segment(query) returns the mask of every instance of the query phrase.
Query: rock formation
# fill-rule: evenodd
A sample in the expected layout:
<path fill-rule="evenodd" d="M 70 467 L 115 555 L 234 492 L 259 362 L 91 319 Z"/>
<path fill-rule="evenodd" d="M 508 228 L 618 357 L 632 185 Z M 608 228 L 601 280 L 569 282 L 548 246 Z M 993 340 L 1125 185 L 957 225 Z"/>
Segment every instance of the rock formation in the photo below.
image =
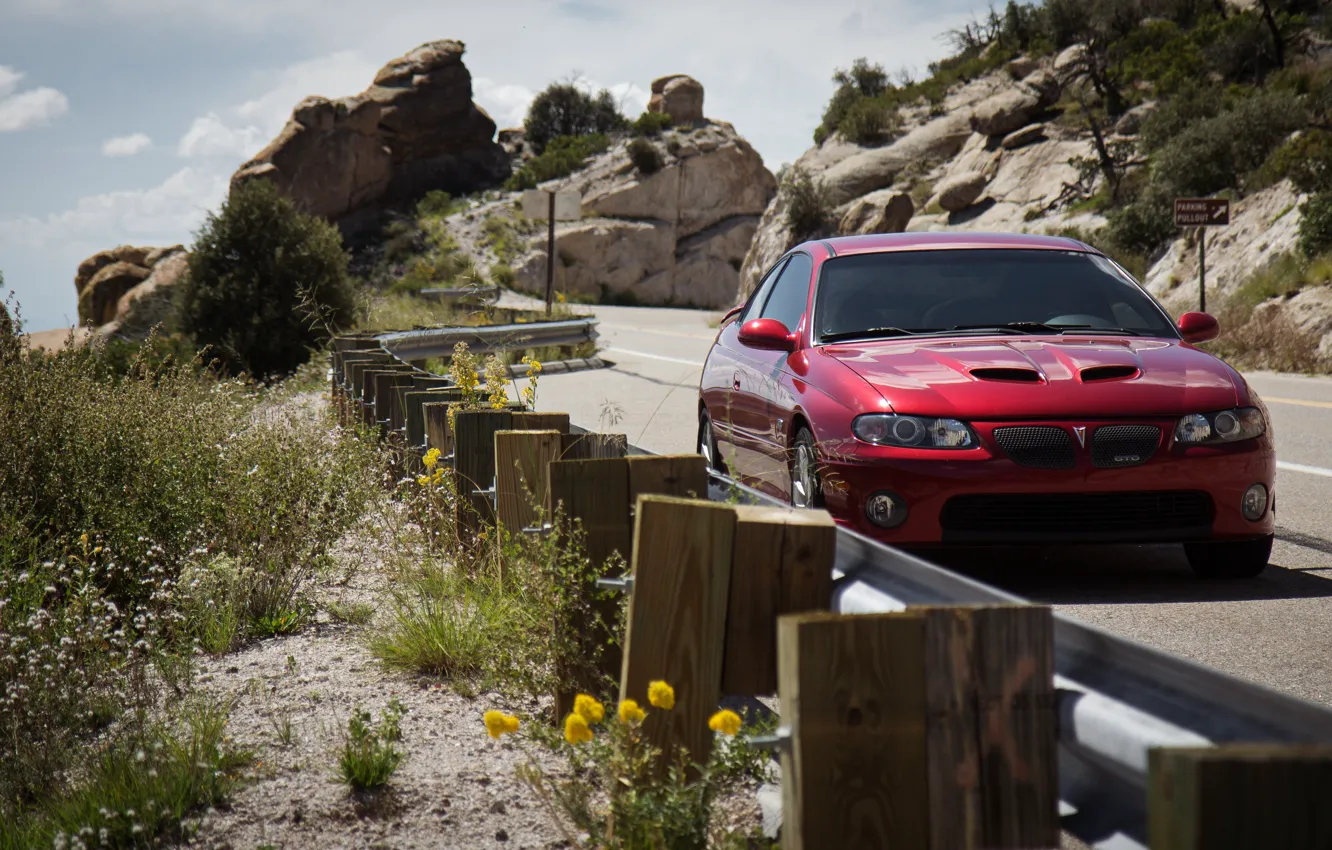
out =
<path fill-rule="evenodd" d="M 334 100 L 310 96 L 297 105 L 290 120 L 276 138 L 232 177 L 232 187 L 253 179 L 271 180 L 303 209 L 338 223 L 350 235 L 376 223 L 384 206 L 414 201 L 434 189 L 457 195 L 498 185 L 510 174 L 509 154 L 494 139 L 497 125 L 472 100 L 471 76 L 462 61 L 464 45 L 456 40 L 432 41 L 387 64 L 377 73 L 370 88 L 356 96 Z"/>
<path fill-rule="evenodd" d="M 665 164 L 653 174 L 643 174 L 632 164 L 622 141 L 592 161 L 588 167 L 558 184 L 581 192 L 583 220 L 557 225 L 556 289 L 613 302 L 717 308 L 736 300 L 739 269 L 763 213 L 776 189 L 776 181 L 755 151 L 728 123 L 708 122 L 691 129 L 670 129 L 654 142 Z M 517 288 L 544 294 L 546 270 L 545 237 L 534 237 L 525 256 L 515 266 Z"/>
<path fill-rule="evenodd" d="M 172 289 L 186 272 L 188 255 L 180 245 L 158 248 L 123 245 L 116 248 L 98 253 L 81 262 L 75 277 L 80 325 L 96 325 L 103 334 L 117 333 L 142 338 L 153 325 L 165 319 L 170 306 Z"/>
<path fill-rule="evenodd" d="M 703 111 L 704 89 L 698 81 L 688 75 L 676 74 L 661 77 L 653 81 L 647 111 L 667 114 L 678 124 L 689 124 L 705 120 Z"/>

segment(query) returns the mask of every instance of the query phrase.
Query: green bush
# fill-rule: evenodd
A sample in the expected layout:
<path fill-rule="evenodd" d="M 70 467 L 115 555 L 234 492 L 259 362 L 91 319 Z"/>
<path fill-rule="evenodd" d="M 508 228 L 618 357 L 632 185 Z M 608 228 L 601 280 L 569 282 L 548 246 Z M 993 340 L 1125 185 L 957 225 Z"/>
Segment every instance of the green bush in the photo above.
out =
<path fill-rule="evenodd" d="M 603 89 L 594 97 L 571 83 L 555 83 L 536 96 L 531 105 L 524 123 L 526 139 L 538 154 L 543 154 L 550 143 L 562 137 L 578 137 L 607 133 L 625 128 L 628 122 L 620 112 L 611 93 Z"/>
<path fill-rule="evenodd" d="M 786 222 L 796 239 L 803 240 L 816 236 L 831 225 L 831 205 L 826 188 L 803 168 L 797 166 L 790 169 L 785 175 L 781 189 L 788 197 Z"/>
<path fill-rule="evenodd" d="M 338 762 L 339 778 L 353 790 L 362 792 L 378 789 L 385 785 L 404 759 L 404 755 L 393 743 L 401 739 L 400 723 L 403 707 L 395 700 L 382 712 L 380 723 L 374 724 L 368 711 L 357 708 L 349 720 Z"/>
<path fill-rule="evenodd" d="M 880 97 L 862 98 L 850 106 L 841 119 L 838 129 L 847 140 L 861 145 L 872 145 L 883 141 L 887 135 L 900 124 L 897 105 L 888 98 Z"/>
<path fill-rule="evenodd" d="M 453 198 L 449 193 L 441 190 L 431 190 L 417 203 L 416 212 L 417 218 L 425 218 L 430 217 L 443 218 L 465 209 L 467 205 L 466 200 Z"/>
<path fill-rule="evenodd" d="M 354 295 L 347 268 L 348 258 L 337 229 L 322 219 L 302 213 L 268 181 L 258 180 L 236 186 L 218 214 L 210 214 L 191 250 L 188 275 L 179 287 L 181 328 L 234 374 L 247 373 L 262 381 L 291 373 L 310 358 L 310 352 L 353 319 Z"/>
<path fill-rule="evenodd" d="M 633 133 L 638 136 L 646 136 L 651 137 L 660 135 L 662 131 L 672 126 L 673 119 L 669 114 L 660 112 L 648 112 L 644 111 L 632 124 Z"/>
<path fill-rule="evenodd" d="M 1326 192 L 1332 190 L 1332 132 L 1315 129 L 1307 131 L 1288 141 L 1275 151 L 1263 168 L 1274 179 L 1289 178 L 1297 189 L 1303 193 Z"/>
<path fill-rule="evenodd" d="M 491 267 L 490 272 L 492 281 L 498 286 L 507 288 L 512 287 L 516 280 L 516 273 L 512 267 L 503 263 L 497 263 Z"/>
<path fill-rule="evenodd" d="M 508 190 L 515 190 L 535 188 L 542 182 L 566 176 L 582 167 L 589 157 L 606 150 L 610 144 L 609 138 L 601 132 L 590 135 L 576 136 L 561 136 L 550 140 L 543 153 L 529 160 L 509 178 L 505 185 Z"/>
<path fill-rule="evenodd" d="M 1301 219 L 1299 225 L 1299 243 L 1301 251 L 1308 257 L 1315 257 L 1332 250 L 1332 191 L 1325 191 L 1311 195 L 1300 207 Z"/>
<path fill-rule="evenodd" d="M 1145 192 L 1130 202 L 1111 210 L 1107 215 L 1105 234 L 1107 247 L 1116 253 L 1121 252 L 1151 256 L 1165 243 L 1178 234 L 1173 217 L 1173 200 L 1160 190 Z"/>
<path fill-rule="evenodd" d="M 645 175 L 650 175 L 659 171 L 664 166 L 664 160 L 657 147 L 645 138 L 639 137 L 634 139 L 627 145 L 627 151 L 630 159 L 638 170 Z"/>

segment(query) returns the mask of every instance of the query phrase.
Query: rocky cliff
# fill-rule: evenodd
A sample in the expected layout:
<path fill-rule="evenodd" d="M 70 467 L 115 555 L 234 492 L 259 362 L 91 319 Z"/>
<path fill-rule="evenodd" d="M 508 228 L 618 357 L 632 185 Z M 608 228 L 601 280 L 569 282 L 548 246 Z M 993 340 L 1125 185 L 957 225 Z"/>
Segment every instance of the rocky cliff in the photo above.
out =
<path fill-rule="evenodd" d="M 425 44 L 383 66 L 369 88 L 357 96 L 333 100 L 312 95 L 298 104 L 278 137 L 234 174 L 231 185 L 254 179 L 271 180 L 302 209 L 338 223 L 346 235 L 354 237 L 377 228 L 384 208 L 412 202 L 435 189 L 456 195 L 496 186 L 509 175 L 510 157 L 494 139 L 497 125 L 472 100 L 471 75 L 463 63 L 464 44 L 442 39 Z"/>
<path fill-rule="evenodd" d="M 79 265 L 74 282 L 78 297 L 78 313 L 80 325 L 97 325 L 103 333 L 142 337 L 152 325 L 165 319 L 171 303 L 172 289 L 187 271 L 188 255 L 181 245 L 159 248 L 125 245 L 90 256 Z"/>

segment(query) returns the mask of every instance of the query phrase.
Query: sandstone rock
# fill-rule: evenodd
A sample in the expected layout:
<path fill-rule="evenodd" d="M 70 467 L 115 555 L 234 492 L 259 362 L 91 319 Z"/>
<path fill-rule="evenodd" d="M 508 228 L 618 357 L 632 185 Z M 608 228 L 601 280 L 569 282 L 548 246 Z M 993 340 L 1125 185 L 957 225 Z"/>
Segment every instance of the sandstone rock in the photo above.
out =
<path fill-rule="evenodd" d="M 143 265 L 151 269 L 159 262 L 163 259 L 177 253 L 183 252 L 185 250 L 183 245 L 178 244 L 171 246 L 150 249 L 145 255 Z"/>
<path fill-rule="evenodd" d="M 970 118 L 970 128 L 976 132 L 989 136 L 1003 136 L 1025 126 L 1041 110 L 1041 98 L 1033 89 L 1022 87 L 1015 87 L 994 95 L 977 105 Z"/>
<path fill-rule="evenodd" d="M 677 247 L 675 266 L 668 298 L 662 303 L 688 305 L 711 309 L 728 307 L 737 300 L 737 269 L 745 257 L 758 225 L 759 217 L 755 215 L 730 218 L 680 242 Z"/>
<path fill-rule="evenodd" d="M 1039 62 L 1032 57 L 1023 55 L 1010 60 L 1005 66 L 1008 73 L 1015 79 L 1020 80 L 1032 73 L 1039 67 Z"/>
<path fill-rule="evenodd" d="M 187 273 L 189 254 L 178 249 L 157 262 L 146 279 L 126 292 L 118 301 L 113 322 L 117 327 L 116 334 L 131 339 L 143 339 L 154 326 L 166 321 L 172 309 L 174 289 Z"/>
<path fill-rule="evenodd" d="M 77 270 L 75 280 L 76 291 L 81 294 L 90 280 L 104 268 L 118 262 L 124 262 L 138 266 L 150 265 L 146 258 L 156 249 L 127 245 L 122 245 L 109 250 L 99 252 L 81 262 Z"/>
<path fill-rule="evenodd" d="M 1005 136 L 1002 141 L 1002 147 L 1010 150 L 1022 147 L 1037 141 L 1044 139 L 1045 124 L 1033 124 L 1013 132 Z"/>
<path fill-rule="evenodd" d="M 657 222 L 590 219 L 557 227 L 557 252 L 554 283 L 556 290 L 604 301 L 652 302 L 641 296 L 671 291 L 670 277 L 675 261 L 676 237 L 673 226 Z M 532 240 L 532 251 L 515 268 L 517 288 L 530 292 L 544 291 L 546 262 L 543 236 Z"/>
<path fill-rule="evenodd" d="M 114 318 L 119 299 L 150 275 L 148 268 L 122 261 L 118 261 L 105 266 L 90 279 L 79 295 L 78 314 L 81 326 L 90 323 L 97 325 L 105 324 Z"/>
<path fill-rule="evenodd" d="M 975 203 L 985 191 L 987 180 L 984 174 L 971 172 L 952 176 L 937 186 L 934 197 L 927 206 L 937 205 L 947 212 L 960 212 Z"/>
<path fill-rule="evenodd" d="M 1140 132 L 1142 121 L 1156 109 L 1156 101 L 1148 101 L 1132 108 L 1125 112 L 1116 122 L 1113 127 L 1113 132 L 1118 135 L 1125 136 L 1133 136 Z"/>
<path fill-rule="evenodd" d="M 736 303 L 748 297 L 763 274 L 788 250 L 795 244 L 795 238 L 787 224 L 786 217 L 789 207 L 789 196 L 784 192 L 778 192 L 761 217 L 758 229 L 740 268 L 739 281 Z"/>
<path fill-rule="evenodd" d="M 832 204 L 836 206 L 872 191 L 892 185 L 902 170 L 909 164 L 944 160 L 955 155 L 971 134 L 967 114 L 955 113 L 940 117 L 912 130 L 894 142 L 884 147 L 867 150 L 847 158 L 830 167 L 822 176 L 822 182 L 829 192 Z"/>
<path fill-rule="evenodd" d="M 1066 48 L 1057 55 L 1053 63 L 1053 68 L 1056 74 L 1065 79 L 1070 75 L 1080 72 L 1085 65 L 1086 57 L 1086 48 L 1080 44 L 1075 44 Z"/>
<path fill-rule="evenodd" d="M 1060 98 L 1063 87 L 1056 75 L 1046 70 L 1042 69 L 1036 71 L 1022 80 L 1023 86 L 1027 87 L 1036 92 L 1039 99 L 1039 107 L 1044 108 L 1054 105 Z"/>
<path fill-rule="evenodd" d="M 845 235 L 902 232 L 914 213 L 914 204 L 909 195 L 888 190 L 876 192 L 854 201 L 840 221 L 838 232 Z"/>
<path fill-rule="evenodd" d="M 676 74 L 659 78 L 652 83 L 647 111 L 669 114 L 677 124 L 686 124 L 704 120 L 703 106 L 704 98 L 704 87 L 695 79 L 685 74 Z"/>
<path fill-rule="evenodd" d="M 434 188 L 457 194 L 497 185 L 510 173 L 509 155 L 493 139 L 496 124 L 472 102 L 471 76 L 462 62 L 463 43 L 444 40 L 426 43 L 387 64 L 376 74 L 373 85 L 360 95 L 335 101 L 312 96 L 299 103 L 280 135 L 232 177 L 233 188 L 253 179 L 271 180 L 302 209 L 342 223 L 346 230 L 374 219 L 363 212 L 377 204 L 415 200 Z"/>

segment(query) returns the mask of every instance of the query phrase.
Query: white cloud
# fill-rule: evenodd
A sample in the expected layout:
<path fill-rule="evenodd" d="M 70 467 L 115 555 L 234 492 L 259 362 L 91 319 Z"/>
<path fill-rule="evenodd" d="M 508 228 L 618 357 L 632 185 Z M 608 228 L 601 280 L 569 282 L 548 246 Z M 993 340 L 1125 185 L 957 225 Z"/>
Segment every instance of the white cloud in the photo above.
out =
<path fill-rule="evenodd" d="M 124 157 L 133 156 L 151 146 L 151 138 L 142 132 L 108 139 L 102 144 L 102 154 L 107 157 Z"/>
<path fill-rule="evenodd" d="M 525 86 L 509 83 L 499 83 L 487 77 L 473 77 L 473 94 L 475 102 L 490 115 L 500 128 L 514 127 L 521 125 L 535 93 Z"/>
<path fill-rule="evenodd" d="M 18 82 L 22 79 L 24 75 L 7 66 L 0 65 L 0 98 L 8 97 L 17 87 Z"/>
<path fill-rule="evenodd" d="M 182 157 L 228 157 L 245 160 L 261 149 L 264 143 L 262 131 L 256 126 L 228 127 L 216 113 L 209 113 L 194 120 L 189 129 L 181 138 L 177 147 L 177 154 Z"/>
<path fill-rule="evenodd" d="M 45 125 L 68 112 L 69 104 L 67 97 L 55 88 L 39 87 L 0 99 L 0 132 L 15 132 Z"/>

